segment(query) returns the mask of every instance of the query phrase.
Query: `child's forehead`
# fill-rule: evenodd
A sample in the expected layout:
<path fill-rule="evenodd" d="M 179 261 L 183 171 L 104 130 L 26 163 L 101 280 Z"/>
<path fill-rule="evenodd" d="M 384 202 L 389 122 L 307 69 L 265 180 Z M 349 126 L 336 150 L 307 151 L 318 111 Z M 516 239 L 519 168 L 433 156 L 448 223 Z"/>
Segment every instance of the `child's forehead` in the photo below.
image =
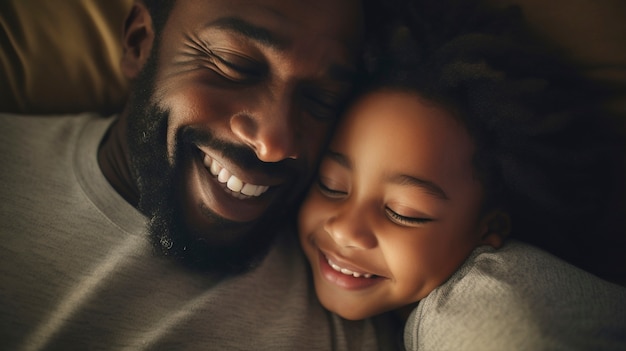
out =
<path fill-rule="evenodd" d="M 467 173 L 471 171 L 474 148 L 474 142 L 463 125 L 449 111 L 422 98 L 416 93 L 382 91 L 363 95 L 351 108 L 340 125 L 330 145 L 331 151 L 343 154 L 357 169 L 367 169 L 374 165 L 382 168 L 395 169 L 420 173 L 428 170 L 437 175 L 454 172 Z"/>
<path fill-rule="evenodd" d="M 447 109 L 432 101 L 424 98 L 416 92 L 388 90 L 381 90 L 367 93 L 355 101 L 338 128 L 337 135 L 345 137 L 353 135 L 354 142 L 367 142 L 362 136 L 367 133 L 378 138 L 389 138 L 390 142 L 397 141 L 395 137 L 405 134 L 419 136 L 419 135 L 435 133 L 440 137 L 432 141 L 445 142 L 446 138 L 469 135 L 466 129 L 456 116 Z"/>
<path fill-rule="evenodd" d="M 446 109 L 421 98 L 417 94 L 402 92 L 374 92 L 361 97 L 345 117 L 333 139 L 322 163 L 321 172 L 325 177 L 329 177 L 351 190 L 355 197 L 364 201 L 368 200 L 428 206 L 432 210 L 436 204 L 447 203 L 446 207 L 463 208 L 465 212 L 479 206 L 483 192 L 483 186 L 474 176 L 474 142 L 458 119 Z M 437 207 L 442 215 L 443 207 Z"/>

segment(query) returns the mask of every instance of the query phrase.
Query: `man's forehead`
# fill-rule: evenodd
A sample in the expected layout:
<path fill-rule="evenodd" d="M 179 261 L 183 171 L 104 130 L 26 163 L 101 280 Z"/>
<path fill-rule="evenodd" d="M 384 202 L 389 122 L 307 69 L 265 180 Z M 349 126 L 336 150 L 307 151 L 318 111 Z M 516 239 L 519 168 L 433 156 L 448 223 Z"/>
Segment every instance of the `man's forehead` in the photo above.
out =
<path fill-rule="evenodd" d="M 163 35 L 164 41 L 169 48 L 178 47 L 181 39 L 199 42 L 213 50 L 217 48 L 229 51 L 234 50 L 243 55 L 255 53 L 260 58 L 271 60 L 275 73 L 283 79 L 325 80 L 329 82 L 353 82 L 359 53 L 362 47 L 362 28 L 360 8 L 360 0 L 320 0 L 312 3 L 302 0 L 177 0 Z M 336 9 L 355 12 L 350 16 L 341 16 Z M 176 48 L 167 52 L 176 52 Z"/>
<path fill-rule="evenodd" d="M 223 24 L 230 24 L 225 20 L 219 18 L 239 18 L 260 28 L 264 28 L 274 33 L 277 40 L 279 34 L 285 39 L 292 37 L 298 39 L 297 35 L 308 35 L 328 37 L 340 42 L 347 46 L 352 46 L 360 42 L 362 34 L 361 0 L 320 0 L 314 1 L 300 0 L 177 0 L 175 13 L 181 16 L 180 20 L 193 22 L 197 25 L 204 25 L 221 20 Z"/>

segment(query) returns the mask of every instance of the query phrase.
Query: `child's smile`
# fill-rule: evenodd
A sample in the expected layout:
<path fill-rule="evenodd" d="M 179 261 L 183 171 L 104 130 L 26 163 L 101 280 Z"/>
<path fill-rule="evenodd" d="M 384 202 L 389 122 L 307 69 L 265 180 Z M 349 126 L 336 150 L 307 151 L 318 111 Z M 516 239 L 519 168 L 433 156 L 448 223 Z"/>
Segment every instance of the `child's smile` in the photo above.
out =
<path fill-rule="evenodd" d="M 380 283 L 384 278 L 382 277 L 358 268 L 353 268 L 351 269 L 345 268 L 346 264 L 339 265 L 336 258 L 331 259 L 320 251 L 319 262 L 321 274 L 327 281 L 344 289 L 353 290 L 365 289 Z"/>

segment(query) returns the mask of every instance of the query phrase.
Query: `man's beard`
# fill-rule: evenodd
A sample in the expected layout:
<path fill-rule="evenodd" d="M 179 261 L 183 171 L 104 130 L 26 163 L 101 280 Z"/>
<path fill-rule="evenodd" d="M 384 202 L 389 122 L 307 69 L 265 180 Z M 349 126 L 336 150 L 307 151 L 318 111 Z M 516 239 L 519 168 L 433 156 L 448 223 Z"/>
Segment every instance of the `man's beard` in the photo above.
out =
<path fill-rule="evenodd" d="M 139 210 L 149 218 L 148 229 L 153 245 L 157 252 L 174 258 L 190 268 L 217 274 L 235 274 L 244 272 L 258 265 L 269 249 L 274 237 L 273 231 L 269 229 L 271 221 L 267 218 L 253 225 L 232 222 L 204 209 L 202 215 L 212 219 L 214 225 L 209 233 L 194 232 L 186 223 L 182 202 L 177 194 L 182 192 L 183 176 L 183 169 L 190 164 L 190 145 L 199 138 L 205 144 L 211 135 L 204 134 L 199 137 L 195 131 L 183 128 L 176 133 L 175 150 L 172 162 L 168 160 L 167 144 L 168 112 L 151 103 L 154 87 L 156 60 L 149 60 L 136 82 L 135 96 L 131 99 L 128 120 L 128 139 L 131 158 L 131 169 L 139 190 Z M 224 233 L 240 231 L 242 226 L 249 231 L 255 230 L 252 235 L 238 235 L 239 239 L 227 244 L 210 242 L 211 233 L 220 233 L 219 237 L 224 237 Z M 233 147 L 221 146 L 225 153 L 246 155 L 243 159 L 251 159 L 250 150 L 233 149 Z"/>

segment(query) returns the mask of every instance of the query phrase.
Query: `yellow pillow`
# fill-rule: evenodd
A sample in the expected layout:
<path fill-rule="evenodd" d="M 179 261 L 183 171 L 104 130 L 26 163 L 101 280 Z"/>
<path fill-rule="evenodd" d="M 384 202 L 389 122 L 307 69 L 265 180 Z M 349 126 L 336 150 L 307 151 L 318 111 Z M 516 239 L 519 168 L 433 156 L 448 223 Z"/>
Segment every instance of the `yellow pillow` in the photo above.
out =
<path fill-rule="evenodd" d="M 40 113 L 66 113 L 93 110 L 109 112 L 121 106 L 127 93 L 127 83 L 120 72 L 119 63 L 121 56 L 121 38 L 124 19 L 134 0 L 82 0 L 60 1 L 32 0 L 2 0 L 0 4 L 0 112 Z"/>

